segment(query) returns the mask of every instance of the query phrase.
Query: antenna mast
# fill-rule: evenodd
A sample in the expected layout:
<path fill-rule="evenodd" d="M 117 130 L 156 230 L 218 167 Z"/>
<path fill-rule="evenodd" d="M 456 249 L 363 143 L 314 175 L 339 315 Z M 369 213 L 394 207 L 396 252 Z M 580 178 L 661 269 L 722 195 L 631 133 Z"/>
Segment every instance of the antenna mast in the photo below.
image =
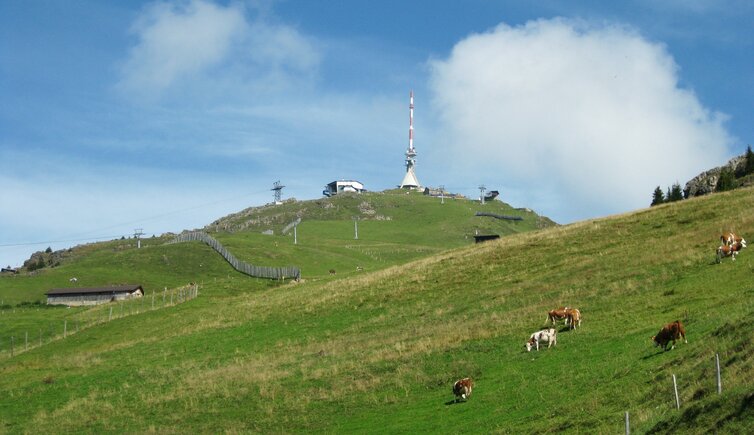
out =
<path fill-rule="evenodd" d="M 278 205 L 282 204 L 281 195 L 282 197 L 282 190 L 285 186 L 281 185 L 280 181 L 279 180 L 273 183 L 273 188 L 271 189 L 274 193 L 274 202 L 277 206 Z"/>
<path fill-rule="evenodd" d="M 409 143 L 408 148 L 405 154 L 406 156 L 405 163 L 406 169 L 406 173 L 402 182 L 399 188 L 419 189 L 420 185 L 416 177 L 415 170 L 417 152 L 415 150 L 413 143 L 413 134 L 414 130 L 413 125 L 413 117 L 414 107 L 413 92 L 411 89 L 410 94 L 410 99 L 409 110 L 410 114 L 409 121 Z"/>
<path fill-rule="evenodd" d="M 486 186 L 483 184 L 479 186 L 480 192 L 480 200 L 481 204 L 485 204 L 485 197 L 484 193 L 486 189 Z"/>

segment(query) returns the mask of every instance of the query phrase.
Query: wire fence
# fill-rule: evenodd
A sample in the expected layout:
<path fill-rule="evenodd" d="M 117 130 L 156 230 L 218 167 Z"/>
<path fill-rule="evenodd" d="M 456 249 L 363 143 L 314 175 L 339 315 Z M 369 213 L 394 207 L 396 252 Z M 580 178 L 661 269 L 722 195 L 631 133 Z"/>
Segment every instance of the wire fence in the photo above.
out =
<path fill-rule="evenodd" d="M 286 279 L 300 279 L 300 269 L 296 267 L 274 267 L 256 266 L 239 260 L 231 253 L 216 239 L 201 231 L 182 233 L 169 243 L 177 243 L 193 241 L 200 241 L 205 243 L 223 256 L 233 268 L 240 272 L 253 277 L 283 280 Z"/>
<path fill-rule="evenodd" d="M 720 358 L 718 353 L 715 353 L 715 371 L 716 391 L 718 395 L 722 395 L 722 381 L 720 363 Z M 677 378 L 675 374 L 671 374 L 673 390 L 673 403 L 676 409 L 680 411 L 682 405 L 679 394 Z M 631 431 L 630 426 L 630 418 L 629 411 L 625 411 L 624 415 L 625 417 L 625 431 L 626 435 L 629 435 Z"/>
<path fill-rule="evenodd" d="M 91 307 L 66 318 L 38 322 L 34 326 L 14 328 L 13 332 L 6 332 L 0 333 L 0 358 L 11 358 L 19 354 L 68 337 L 81 331 L 102 325 L 111 321 L 143 313 L 172 307 L 196 298 L 199 294 L 199 285 L 192 283 L 185 286 L 172 289 L 165 288 L 162 292 L 153 292 L 150 296 L 146 296 L 102 304 Z M 4 309 L 3 316 L 10 316 L 17 315 L 27 321 L 28 312 L 36 308 L 29 308 L 10 311 Z M 4 322 L 13 322 L 12 318 L 5 317 Z"/>

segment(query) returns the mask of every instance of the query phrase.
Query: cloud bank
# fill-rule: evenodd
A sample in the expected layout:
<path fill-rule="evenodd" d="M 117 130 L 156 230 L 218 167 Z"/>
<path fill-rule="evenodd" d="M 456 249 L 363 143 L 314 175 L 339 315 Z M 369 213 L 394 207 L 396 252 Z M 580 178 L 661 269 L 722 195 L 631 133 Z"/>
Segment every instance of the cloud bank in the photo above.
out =
<path fill-rule="evenodd" d="M 724 127 L 726 116 L 703 107 L 692 91 L 679 86 L 678 67 L 663 45 L 646 40 L 631 28 L 617 25 L 592 25 L 578 21 L 555 19 L 533 21 L 517 28 L 502 24 L 486 33 L 473 34 L 456 44 L 448 58 L 430 61 L 430 84 L 433 94 L 433 105 L 443 129 L 434 147 L 440 154 L 452 156 L 453 173 L 474 177 L 474 182 L 502 185 L 511 190 L 500 195 L 525 199 L 525 204 L 561 221 L 569 221 L 644 207 L 649 204 L 654 186 L 686 181 L 700 171 L 724 161 L 731 140 Z"/>
<path fill-rule="evenodd" d="M 137 40 L 120 69 L 120 80 L 117 87 L 122 93 L 140 98 L 155 99 L 176 88 L 183 93 L 195 83 L 214 83 L 221 90 L 227 92 L 228 85 L 238 91 L 238 87 L 254 90 L 278 90 L 304 77 L 308 79 L 316 72 L 320 61 L 319 50 L 293 27 L 251 19 L 243 5 L 235 3 L 225 6 L 202 0 L 193 0 L 189 2 L 170 3 L 158 2 L 146 7 L 132 26 L 131 32 Z"/>

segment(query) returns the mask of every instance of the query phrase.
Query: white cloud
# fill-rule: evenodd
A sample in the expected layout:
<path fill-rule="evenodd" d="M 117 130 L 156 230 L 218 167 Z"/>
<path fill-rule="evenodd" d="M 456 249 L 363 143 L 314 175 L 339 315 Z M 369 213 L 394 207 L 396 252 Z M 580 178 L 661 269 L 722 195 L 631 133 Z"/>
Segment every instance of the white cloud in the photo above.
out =
<path fill-rule="evenodd" d="M 249 20 L 245 8 L 235 3 L 225 6 L 202 0 L 193 0 L 189 2 L 159 2 L 147 6 L 131 28 L 138 41 L 131 49 L 120 69 L 121 78 L 117 86 L 123 95 L 154 100 L 173 88 L 203 92 L 215 88 L 226 95 L 245 91 L 276 90 L 297 82 L 303 77 L 306 81 L 316 73 L 320 60 L 319 50 L 294 28 L 286 25 Z"/>
<path fill-rule="evenodd" d="M 704 108 L 692 91 L 678 88 L 678 67 L 663 45 L 648 41 L 629 28 L 617 25 L 593 26 L 583 22 L 555 19 L 534 21 L 519 27 L 501 25 L 486 33 L 471 35 L 457 44 L 448 58 L 431 61 L 431 84 L 434 108 L 437 112 L 443 129 L 435 146 L 443 155 L 453 155 L 454 172 L 473 173 L 476 181 L 495 182 L 521 190 L 516 196 L 539 198 L 548 203 L 526 204 L 562 220 L 571 220 L 647 206 L 655 185 L 665 186 L 677 181 L 683 182 L 697 173 L 724 160 L 730 140 L 724 126 L 725 116 Z"/>

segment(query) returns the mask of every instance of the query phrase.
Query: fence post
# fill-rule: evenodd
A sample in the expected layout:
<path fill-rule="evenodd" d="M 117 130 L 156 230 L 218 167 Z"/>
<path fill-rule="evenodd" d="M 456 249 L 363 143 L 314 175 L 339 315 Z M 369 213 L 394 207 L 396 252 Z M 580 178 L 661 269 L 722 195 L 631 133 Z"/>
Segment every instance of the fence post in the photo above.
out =
<path fill-rule="evenodd" d="M 717 390 L 718 394 L 721 394 L 722 390 L 721 381 L 721 376 L 719 359 L 719 355 L 717 352 L 715 356 L 716 368 L 716 374 Z"/>
<path fill-rule="evenodd" d="M 68 337 L 67 336 L 67 320 L 65 320 L 64 323 L 64 338 Z"/>
<path fill-rule="evenodd" d="M 674 391 L 675 394 L 675 398 L 677 409 L 680 409 L 680 404 L 678 392 L 677 388 L 676 375 L 674 374 L 672 375 Z"/>
<path fill-rule="evenodd" d="M 630 434 L 630 428 L 629 413 L 627 410 L 625 413 L 625 434 L 628 435 Z"/>
<path fill-rule="evenodd" d="M 111 306 L 110 308 L 108 322 L 111 321 L 112 317 L 113 307 Z"/>

